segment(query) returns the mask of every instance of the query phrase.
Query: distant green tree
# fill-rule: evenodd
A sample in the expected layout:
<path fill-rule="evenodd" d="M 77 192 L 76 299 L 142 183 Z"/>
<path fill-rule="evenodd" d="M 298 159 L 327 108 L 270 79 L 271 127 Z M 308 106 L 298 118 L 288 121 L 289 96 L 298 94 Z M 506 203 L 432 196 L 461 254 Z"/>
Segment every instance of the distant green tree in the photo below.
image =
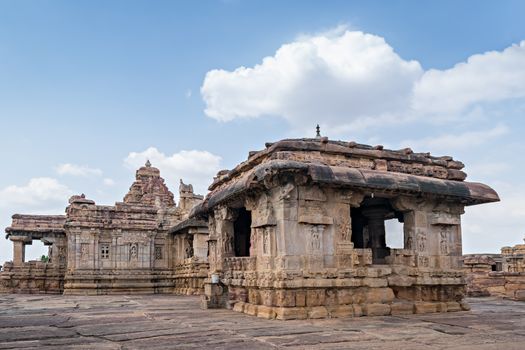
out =
<path fill-rule="evenodd" d="M 49 260 L 48 256 L 44 255 L 42 255 L 40 259 L 42 262 L 46 262 L 46 264 Z"/>

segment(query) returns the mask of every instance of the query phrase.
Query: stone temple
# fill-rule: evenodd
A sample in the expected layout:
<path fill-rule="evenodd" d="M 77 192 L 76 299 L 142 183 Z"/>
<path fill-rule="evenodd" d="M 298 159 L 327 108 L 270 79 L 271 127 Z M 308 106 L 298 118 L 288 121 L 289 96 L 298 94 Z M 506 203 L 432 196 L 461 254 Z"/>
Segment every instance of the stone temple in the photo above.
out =
<path fill-rule="evenodd" d="M 463 267 L 466 274 L 467 290 L 467 295 L 472 296 L 494 296 L 507 298 L 517 300 L 525 301 L 525 244 L 518 244 L 511 247 L 509 246 L 501 248 L 501 254 L 472 254 L 464 255 L 463 260 Z"/>
<path fill-rule="evenodd" d="M 38 293 L 91 294 L 142 293 L 172 293 L 177 285 L 191 283 L 186 277 L 188 270 L 199 269 L 206 260 L 207 243 L 203 237 L 194 239 L 197 254 L 187 261 L 190 252 L 177 245 L 179 239 L 169 230 L 183 219 L 191 207 L 202 200 L 202 196 L 194 195 L 191 185 L 180 184 L 180 204 L 175 206 L 174 197 L 165 184 L 158 169 L 148 164 L 136 171 L 136 179 L 123 201 L 111 206 L 101 206 L 81 195 L 71 197 L 64 216 L 14 215 L 12 225 L 6 229 L 7 236 L 13 243 L 13 262 L 6 263 L 0 275 L 1 289 L 10 292 Z M 49 246 L 49 262 L 32 261 L 24 262 L 25 245 L 30 244 L 34 239 L 39 239 Z M 202 233 L 195 233 L 196 238 L 205 235 Z M 202 276 L 206 278 L 206 267 Z"/>
<path fill-rule="evenodd" d="M 177 205 L 156 168 L 148 164 L 137 171 L 136 180 L 123 201 L 111 206 L 100 206 L 82 196 L 73 196 L 64 216 L 13 215 L 13 224 L 5 230 L 13 243 L 14 260 L 5 264 L 0 276 L 1 291 L 9 292 L 84 294 L 152 293 L 201 294 L 203 308 L 226 308 L 265 318 L 291 319 L 440 312 L 465 310 L 465 273 L 462 267 L 461 218 L 465 206 L 500 201 L 496 192 L 486 185 L 464 181 L 463 164 L 450 157 L 434 157 L 427 153 L 414 153 L 411 149 L 391 150 L 351 142 L 335 141 L 319 136 L 311 139 L 288 139 L 266 144 L 265 150 L 249 153 L 248 159 L 229 171 L 220 171 L 214 179 L 205 198 L 194 194 L 191 185 L 180 184 L 180 201 Z M 37 238 L 50 246 L 49 262 L 24 261 L 24 246 Z M 388 232 L 384 223 L 394 219 L 403 224 L 403 246 L 399 248 L 387 247 Z"/>

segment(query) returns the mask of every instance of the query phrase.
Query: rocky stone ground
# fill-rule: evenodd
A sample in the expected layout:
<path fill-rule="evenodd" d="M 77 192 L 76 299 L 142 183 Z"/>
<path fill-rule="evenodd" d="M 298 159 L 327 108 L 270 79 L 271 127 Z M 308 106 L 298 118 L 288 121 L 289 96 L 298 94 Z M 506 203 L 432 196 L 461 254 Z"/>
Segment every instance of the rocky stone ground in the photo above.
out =
<path fill-rule="evenodd" d="M 427 349 L 525 349 L 525 303 L 491 298 L 469 299 L 472 311 L 439 314 L 290 321 L 266 320 L 227 310 L 199 310 L 199 297 L 175 296 L 70 296 L 26 295 L 0 295 L 0 349 L 149 349 L 192 349 L 197 348 L 220 349 Z"/>

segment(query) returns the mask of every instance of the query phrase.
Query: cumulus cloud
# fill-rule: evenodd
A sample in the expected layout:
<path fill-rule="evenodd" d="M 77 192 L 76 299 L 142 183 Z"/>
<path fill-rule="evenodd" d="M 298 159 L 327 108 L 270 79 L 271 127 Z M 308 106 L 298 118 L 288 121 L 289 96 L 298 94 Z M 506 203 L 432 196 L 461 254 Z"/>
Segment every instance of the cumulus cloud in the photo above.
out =
<path fill-rule="evenodd" d="M 135 170 L 144 165 L 147 160 L 151 161 L 152 166 L 157 167 L 170 186 L 170 189 L 175 192 L 178 188 L 179 179 L 183 179 L 184 183 L 192 183 L 196 192 L 201 194 L 205 194 L 212 179 L 220 168 L 221 157 L 213 154 L 207 151 L 191 150 L 187 151 L 185 150 L 169 155 L 164 154 L 154 147 L 150 147 L 142 152 L 131 152 L 124 160 L 126 166 L 131 169 Z"/>
<path fill-rule="evenodd" d="M 454 117 L 481 103 L 490 103 L 508 99 L 525 98 L 525 40 L 517 45 L 513 45 L 500 52 L 494 51 L 474 55 L 468 58 L 466 62 L 462 62 L 447 70 L 437 70 L 433 69 L 426 72 L 416 84 L 414 91 L 413 106 L 416 112 L 434 115 L 440 117 Z"/>
<path fill-rule="evenodd" d="M 60 175 L 82 176 L 83 177 L 96 176 L 100 176 L 103 174 L 102 170 L 97 168 L 93 168 L 83 165 L 79 165 L 68 163 L 64 163 L 66 164 L 61 164 L 56 167 L 56 172 Z"/>
<path fill-rule="evenodd" d="M 284 118 L 296 129 L 310 128 L 318 122 L 326 129 L 336 134 L 394 123 L 413 121 L 438 122 L 443 120 L 473 118 L 484 116 L 486 105 L 510 99 L 525 98 L 525 41 L 499 52 L 493 51 L 475 55 L 447 70 L 423 70 L 418 62 L 402 59 L 382 37 L 357 31 L 334 31 L 312 36 L 304 36 L 293 42 L 282 45 L 273 56 L 265 57 L 260 64 L 250 67 L 240 67 L 232 71 L 217 69 L 207 72 L 200 92 L 206 104 L 205 114 L 210 117 L 223 122 L 239 118 L 252 118 L 266 116 L 279 116 Z"/>
<path fill-rule="evenodd" d="M 22 186 L 12 185 L 0 190 L 0 207 L 29 206 L 28 210 L 35 207 L 49 208 L 55 206 L 59 203 L 67 203 L 67 200 L 72 193 L 72 192 L 67 186 L 62 184 L 54 178 L 42 177 L 30 179 L 28 183 Z"/>
<path fill-rule="evenodd" d="M 356 120 L 372 117 L 390 116 L 400 114 L 410 103 L 413 87 L 424 72 L 418 62 L 402 60 L 381 37 L 361 32 L 337 31 L 313 36 L 304 36 L 294 42 L 281 46 L 273 56 L 265 57 L 261 63 L 252 68 L 240 67 L 231 72 L 219 69 L 208 72 L 201 88 L 201 93 L 206 104 L 205 114 L 220 121 L 229 121 L 236 118 L 249 118 L 271 115 L 282 116 L 295 126 L 308 124 L 309 128 L 319 121 L 327 125 L 346 124 Z"/>

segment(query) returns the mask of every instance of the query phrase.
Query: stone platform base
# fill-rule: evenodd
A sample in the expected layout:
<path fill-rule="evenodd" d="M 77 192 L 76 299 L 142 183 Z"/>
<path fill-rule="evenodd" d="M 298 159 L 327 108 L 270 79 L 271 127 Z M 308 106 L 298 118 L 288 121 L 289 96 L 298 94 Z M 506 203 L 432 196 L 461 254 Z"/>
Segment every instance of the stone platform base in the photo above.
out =
<path fill-rule="evenodd" d="M 187 263 L 180 264 L 175 267 L 173 277 L 175 286 L 174 293 L 178 295 L 200 295 L 204 293 L 204 284 L 208 274 L 208 263 L 195 261 L 191 261 Z"/>
<path fill-rule="evenodd" d="M 181 295 L 200 295 L 204 293 L 204 284 L 206 276 L 185 277 L 181 277 L 175 276 L 173 280 L 174 280 L 174 284 L 175 288 L 173 289 L 174 294 Z"/>
<path fill-rule="evenodd" d="M 65 278 L 64 295 L 107 295 L 138 294 L 172 294 L 174 290 L 174 282 L 172 276 L 168 274 L 145 272 L 115 273 L 93 274 L 88 272 L 84 273 L 77 272 L 73 274 L 67 274 Z"/>
<path fill-rule="evenodd" d="M 5 263 L 3 272 L 0 272 L 0 293 L 42 294 L 62 294 L 64 287 L 64 280 L 65 270 L 61 269 L 54 265 L 36 261 L 31 261 L 19 266 L 15 266 L 11 263 Z"/>
<path fill-rule="evenodd" d="M 357 304 L 326 306 L 302 307 L 274 307 L 241 302 L 235 303 L 233 307 L 234 311 L 267 319 L 289 320 L 296 319 L 312 319 L 329 318 L 350 317 L 373 316 L 399 315 L 444 312 L 466 311 L 470 310 L 470 306 L 465 302 L 410 302 L 398 300 L 390 304 L 373 303 L 369 304 Z"/>
<path fill-rule="evenodd" d="M 492 296 L 503 297 L 525 302 L 525 272 L 511 272 L 475 271 L 469 273 L 467 277 L 467 295 L 475 297 Z"/>

